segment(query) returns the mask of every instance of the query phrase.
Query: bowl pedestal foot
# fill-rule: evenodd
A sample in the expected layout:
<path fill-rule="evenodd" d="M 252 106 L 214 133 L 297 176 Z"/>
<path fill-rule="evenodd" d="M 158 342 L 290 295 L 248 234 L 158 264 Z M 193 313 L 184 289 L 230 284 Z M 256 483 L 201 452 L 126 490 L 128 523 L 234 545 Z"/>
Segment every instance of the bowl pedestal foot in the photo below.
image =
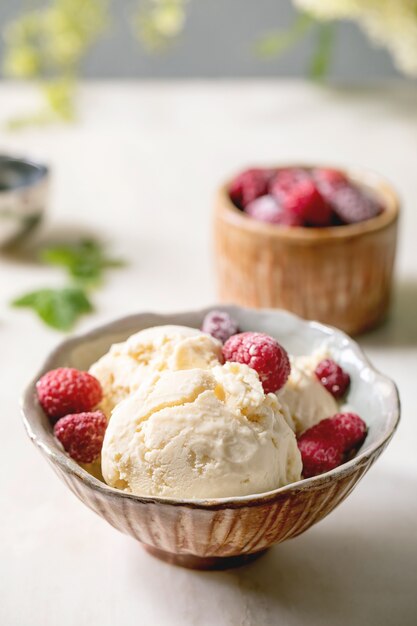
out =
<path fill-rule="evenodd" d="M 226 557 L 202 557 L 190 554 L 176 554 L 164 551 L 149 545 L 142 544 L 143 548 L 151 555 L 161 560 L 181 567 L 198 570 L 222 570 L 242 566 L 255 560 L 264 554 L 268 550 L 264 550 L 251 554 L 244 554 Z"/>

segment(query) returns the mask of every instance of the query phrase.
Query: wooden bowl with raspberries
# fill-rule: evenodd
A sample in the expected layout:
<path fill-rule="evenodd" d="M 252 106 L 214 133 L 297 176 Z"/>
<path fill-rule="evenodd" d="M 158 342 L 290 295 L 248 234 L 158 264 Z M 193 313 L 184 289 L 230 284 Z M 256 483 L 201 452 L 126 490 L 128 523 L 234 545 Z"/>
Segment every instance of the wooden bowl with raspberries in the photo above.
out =
<path fill-rule="evenodd" d="M 396 248 L 399 201 L 394 189 L 380 176 L 365 170 L 341 170 L 330 167 L 293 165 L 273 168 L 254 168 L 243 171 L 220 188 L 215 206 L 215 237 L 217 281 L 220 301 L 259 308 L 284 308 L 308 319 L 314 319 L 337 327 L 351 334 L 357 334 L 373 327 L 385 318 L 389 305 Z"/>

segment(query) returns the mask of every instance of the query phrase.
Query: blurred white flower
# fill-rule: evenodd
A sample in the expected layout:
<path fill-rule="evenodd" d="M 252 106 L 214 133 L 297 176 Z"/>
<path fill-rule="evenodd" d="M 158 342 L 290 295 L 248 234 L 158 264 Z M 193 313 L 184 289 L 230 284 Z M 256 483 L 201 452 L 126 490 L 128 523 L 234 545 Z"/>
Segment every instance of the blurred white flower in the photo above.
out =
<path fill-rule="evenodd" d="M 405 73 L 417 76 L 417 0 L 293 0 L 298 8 L 321 20 L 349 19 L 356 21 L 375 42 L 386 47 L 391 53 L 399 69 Z"/>

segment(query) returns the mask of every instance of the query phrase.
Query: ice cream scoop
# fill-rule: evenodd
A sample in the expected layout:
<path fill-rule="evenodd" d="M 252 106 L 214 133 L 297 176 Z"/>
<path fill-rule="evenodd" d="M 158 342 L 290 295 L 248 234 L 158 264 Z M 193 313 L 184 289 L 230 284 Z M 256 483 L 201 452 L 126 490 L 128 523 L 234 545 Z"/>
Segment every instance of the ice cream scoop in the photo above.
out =
<path fill-rule="evenodd" d="M 294 431 L 299 434 L 324 419 L 332 416 L 338 412 L 339 408 L 335 399 L 323 386 L 315 375 L 314 370 L 318 362 L 322 359 L 325 352 L 321 351 L 309 356 L 303 356 L 292 359 L 290 376 L 285 387 L 278 392 L 278 397 L 282 404 L 286 406 L 292 419 Z"/>
<path fill-rule="evenodd" d="M 218 364 L 222 361 L 221 343 L 212 337 L 196 329 L 180 326 L 168 325 L 148 328 L 132 335 L 123 343 L 113 344 L 108 352 L 90 367 L 90 372 L 100 381 L 103 391 L 103 400 L 100 406 L 108 418 L 116 405 L 139 387 L 146 376 L 153 372 L 194 368 L 206 369 Z"/>
<path fill-rule="evenodd" d="M 227 363 L 208 370 L 199 368 L 155 373 L 145 380 L 137 391 L 115 407 L 106 432 L 102 452 L 102 470 L 105 481 L 112 486 L 132 494 L 178 498 L 217 498 L 265 492 L 300 479 L 302 466 L 294 433 L 286 421 L 278 399 L 274 394 L 265 394 L 257 373 L 246 365 L 235 363 Z"/>

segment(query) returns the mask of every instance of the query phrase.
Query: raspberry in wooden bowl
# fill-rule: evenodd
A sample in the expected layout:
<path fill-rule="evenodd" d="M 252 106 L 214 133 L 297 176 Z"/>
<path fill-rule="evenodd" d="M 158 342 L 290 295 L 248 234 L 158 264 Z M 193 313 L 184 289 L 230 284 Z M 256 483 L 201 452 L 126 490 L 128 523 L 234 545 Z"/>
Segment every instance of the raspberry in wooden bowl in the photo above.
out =
<path fill-rule="evenodd" d="M 389 305 L 396 246 L 399 203 L 396 193 L 385 180 L 370 171 L 340 170 L 328 167 L 290 166 L 246 170 L 224 185 L 219 191 L 215 210 L 215 238 L 217 278 L 220 300 L 253 307 L 285 308 L 305 318 L 318 320 L 335 326 L 351 334 L 356 334 L 371 328 L 384 319 Z"/>

